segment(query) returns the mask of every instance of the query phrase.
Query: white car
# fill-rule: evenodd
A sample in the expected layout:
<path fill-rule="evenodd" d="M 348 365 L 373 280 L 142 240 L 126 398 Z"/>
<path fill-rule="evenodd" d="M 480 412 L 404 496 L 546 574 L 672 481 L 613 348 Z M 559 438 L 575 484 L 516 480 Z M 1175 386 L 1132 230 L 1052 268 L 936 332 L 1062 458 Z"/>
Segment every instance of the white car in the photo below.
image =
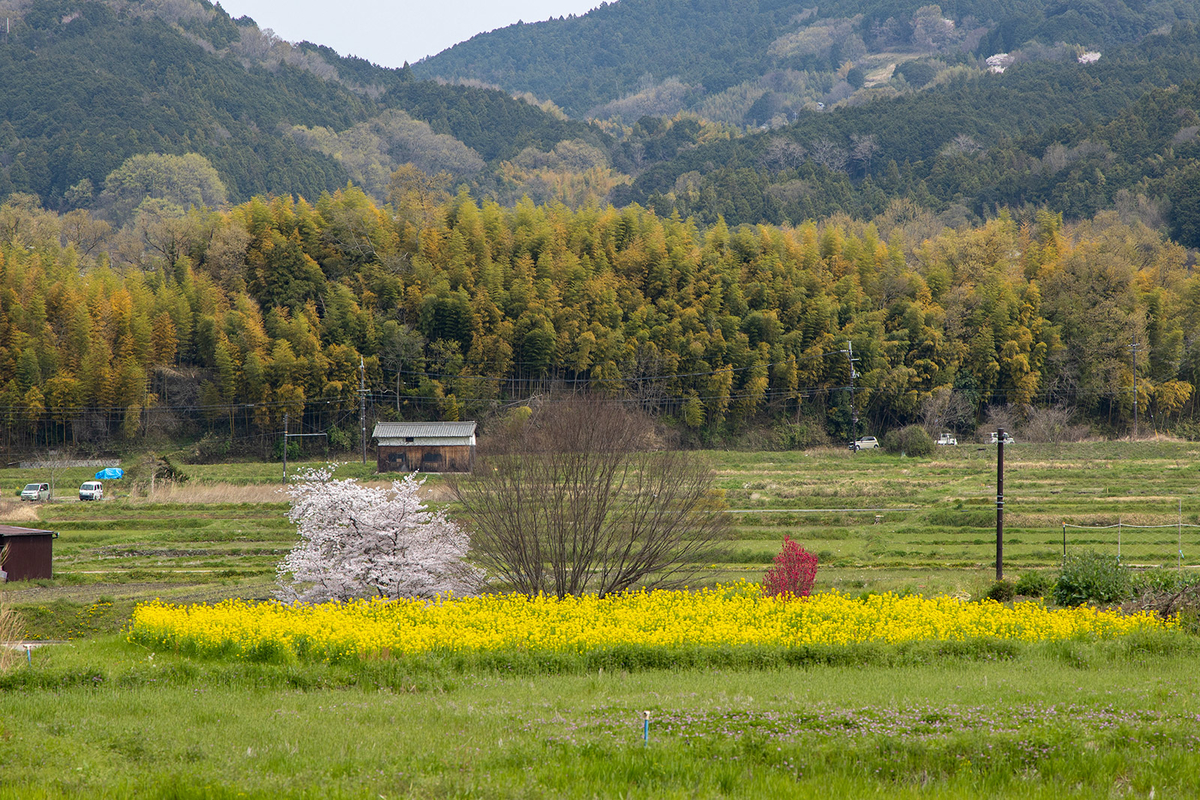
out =
<path fill-rule="evenodd" d="M 1003 439 L 1003 444 L 1014 444 L 1015 442 L 1011 435 L 1005 432 Z M 991 432 L 990 444 L 998 444 L 1000 441 L 996 432 Z"/>
<path fill-rule="evenodd" d="M 103 499 L 103 489 L 101 481 L 87 481 L 80 485 L 79 494 L 79 500 L 84 501 L 93 500 L 97 501 Z"/>
<path fill-rule="evenodd" d="M 942 446 L 957 446 L 957 439 L 952 433 L 946 432 L 942 432 L 935 444 Z"/>
<path fill-rule="evenodd" d="M 29 501 L 34 502 L 47 501 L 49 498 L 50 488 L 48 483 L 30 483 L 25 486 L 22 491 L 20 497 L 22 501 Z"/>
<path fill-rule="evenodd" d="M 855 451 L 870 449 L 876 449 L 880 446 L 876 437 L 872 436 L 866 436 L 855 441 L 851 447 Z"/>

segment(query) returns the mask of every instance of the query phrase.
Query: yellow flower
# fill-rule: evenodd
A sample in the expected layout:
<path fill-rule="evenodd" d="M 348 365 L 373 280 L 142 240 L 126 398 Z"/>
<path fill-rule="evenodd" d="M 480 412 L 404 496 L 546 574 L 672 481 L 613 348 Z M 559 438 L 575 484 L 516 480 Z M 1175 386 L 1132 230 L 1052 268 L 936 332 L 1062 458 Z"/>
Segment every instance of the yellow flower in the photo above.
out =
<path fill-rule="evenodd" d="M 834 591 L 795 601 L 763 596 L 755 585 L 744 583 L 696 591 L 638 591 L 601 599 L 593 595 L 560 599 L 509 594 L 432 601 L 376 599 L 314 605 L 227 601 L 214 605 L 177 606 L 157 601 L 137 607 L 128 633 L 132 641 L 191 652 L 246 658 L 268 653 L 329 660 L 375 657 L 384 654 L 510 650 L 577 653 L 620 646 L 755 646 L 846 645 L 863 642 L 954 641 L 984 639 L 1028 642 L 1079 637 L 1111 638 L 1137 631 L 1175 626 L 1144 613 L 1128 615 L 1084 607 L 1052 610 L 1035 601 L 1005 606 L 994 602 L 966 603 L 950 597 L 902 597 L 891 593 L 854 598 Z"/>

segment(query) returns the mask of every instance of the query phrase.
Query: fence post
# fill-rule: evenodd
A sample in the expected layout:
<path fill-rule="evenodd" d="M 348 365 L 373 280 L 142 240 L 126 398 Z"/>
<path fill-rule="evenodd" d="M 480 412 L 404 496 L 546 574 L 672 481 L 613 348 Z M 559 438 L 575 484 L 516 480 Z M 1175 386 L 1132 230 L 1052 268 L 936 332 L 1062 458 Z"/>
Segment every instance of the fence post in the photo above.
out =
<path fill-rule="evenodd" d="M 1177 520 L 1178 542 L 1178 569 L 1182 571 L 1182 501 L 1180 497 L 1178 501 L 1178 516 Z"/>
<path fill-rule="evenodd" d="M 1118 563 L 1122 562 L 1121 561 L 1121 555 L 1122 533 L 1122 521 L 1119 517 L 1118 523 L 1117 530 L 1118 528 L 1117 557 Z"/>
<path fill-rule="evenodd" d="M 1062 523 L 1062 537 L 1063 555 L 1063 559 L 1064 563 L 1067 556 L 1067 545 L 1066 530 L 1067 526 L 1064 520 Z"/>

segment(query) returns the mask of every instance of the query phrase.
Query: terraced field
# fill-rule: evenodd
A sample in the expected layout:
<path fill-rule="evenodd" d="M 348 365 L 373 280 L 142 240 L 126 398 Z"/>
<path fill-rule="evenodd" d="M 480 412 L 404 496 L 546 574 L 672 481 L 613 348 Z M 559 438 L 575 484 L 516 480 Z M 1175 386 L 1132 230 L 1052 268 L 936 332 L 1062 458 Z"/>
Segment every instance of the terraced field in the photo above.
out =
<path fill-rule="evenodd" d="M 735 536 L 726 562 L 709 566 L 705 582 L 760 578 L 787 533 L 821 558 L 818 588 L 978 593 L 994 577 L 996 452 L 993 446 L 960 445 L 921 459 L 830 449 L 776 453 L 712 452 L 711 457 L 731 510 Z M 15 489 L 38 476 L 27 470 L 0 470 L 0 522 L 56 530 L 54 580 L 6 587 L 16 602 L 42 604 L 65 598 L 77 603 L 156 597 L 181 601 L 270 597 L 276 564 L 296 540 L 287 518 L 279 464 L 185 465 L 190 480 L 182 486 L 109 483 L 104 502 L 79 503 L 73 490 L 92 470 L 68 470 L 58 477 L 57 501 L 35 507 L 15 500 Z M 1200 566 L 1200 526 L 1200 479 L 1200 444 L 1161 441 L 1008 446 L 1006 450 L 1005 573 L 1056 567 L 1064 550 L 1063 522 L 1088 526 L 1123 524 L 1121 529 L 1067 529 L 1067 547 L 1118 551 L 1127 563 Z M 447 494 L 436 475 L 425 485 L 432 502 L 444 500 Z M 338 473 L 379 480 L 360 464 L 348 464 Z M 1152 530 L 1130 525 L 1165 525 Z"/>
<path fill-rule="evenodd" d="M 734 561 L 745 565 L 747 571 L 760 570 L 786 532 L 819 555 L 827 578 L 851 588 L 901 580 L 901 588 L 923 588 L 919 582 L 936 575 L 941 589 L 994 576 L 996 510 L 996 447 L 965 445 L 940 449 L 929 459 L 912 459 L 866 451 L 855 454 L 831 450 L 778 453 L 716 453 L 720 483 L 738 519 Z M 1007 446 L 1005 454 L 1005 574 L 1056 566 L 1064 552 L 1064 522 L 1067 527 L 1065 548 L 1119 552 L 1128 564 L 1200 566 L 1200 526 L 1200 459 L 1200 444 L 1162 441 Z"/>
<path fill-rule="evenodd" d="M 0 585 L 0 597 L 14 605 L 30 639 L 70 641 L 70 646 L 31 648 L 4 675 L 7 691 L 0 691 L 0 756 L 11 788 L 0 797 L 177 796 L 330 796 L 609 796 L 631 785 L 649 796 L 1197 797 L 1196 638 L 1181 630 L 1103 640 L 989 643 L 976 641 L 741 651 L 724 645 L 693 653 L 685 648 L 621 648 L 594 662 L 555 653 L 540 667 L 524 642 L 517 651 L 460 662 L 439 653 L 398 659 L 393 652 L 352 663 L 194 656 L 176 647 L 130 643 L 126 627 L 136 602 L 156 597 L 181 603 L 270 596 L 276 562 L 295 540 L 279 485 L 279 464 L 192 467 L 184 486 L 109 485 L 105 501 L 80 504 L 71 493 L 37 507 L 14 500 L 15 488 L 39 475 L 0 470 L 0 520 L 57 530 L 54 580 Z M 822 556 L 816 589 L 979 594 L 994 575 L 995 452 L 965 444 L 922 459 L 830 450 L 787 453 L 712 453 L 718 480 L 729 501 L 736 536 L 729 560 L 708 567 L 706 581 L 760 577 L 786 532 Z M 1007 572 L 1054 568 L 1062 553 L 1062 524 L 1176 524 L 1176 528 L 1127 529 L 1122 551 L 1128 561 L 1200 563 L 1199 445 L 1165 442 L 1007 447 Z M 1115 529 L 1072 531 L 1067 546 L 1116 549 Z M 436 476 L 425 485 L 433 502 L 447 500 Z M 81 471 L 57 482 L 71 488 L 89 475 Z"/>

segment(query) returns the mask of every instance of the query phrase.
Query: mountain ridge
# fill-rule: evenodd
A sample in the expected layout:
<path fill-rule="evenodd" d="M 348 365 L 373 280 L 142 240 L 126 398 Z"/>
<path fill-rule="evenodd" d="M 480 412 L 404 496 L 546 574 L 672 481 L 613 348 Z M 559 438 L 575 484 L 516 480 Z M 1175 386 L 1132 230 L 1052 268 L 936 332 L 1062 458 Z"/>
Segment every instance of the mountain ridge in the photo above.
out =
<path fill-rule="evenodd" d="M 346 184 L 352 175 L 336 158 L 299 145 L 287 132 L 294 125 L 345 130 L 391 109 L 406 109 L 439 132 L 456 135 L 479 147 L 490 162 L 515 155 L 523 145 L 550 148 L 562 139 L 602 136 L 584 124 L 565 121 L 499 91 L 417 82 L 406 70 L 387 70 L 356 59 L 334 57 L 328 48 L 290 45 L 258 29 L 251 19 L 232 20 L 220 7 L 198 0 L 172 4 L 150 2 L 142 6 L 81 0 L 34 0 L 14 22 L 9 41 L 0 51 L 0 195 L 16 191 L 36 194 L 51 207 L 66 208 L 68 192 L 86 180 L 95 188 L 128 157 L 137 153 L 200 154 L 213 163 L 236 201 L 258 194 L 295 194 L 313 198 Z"/>
<path fill-rule="evenodd" d="M 703 104 L 741 84 L 747 94 L 739 107 L 745 113 L 765 94 L 771 94 L 770 74 L 781 72 L 814 72 L 844 78 L 851 65 L 874 64 L 882 53 L 902 57 L 982 58 L 1032 45 L 1050 47 L 1062 42 L 1092 49 L 1130 42 L 1177 22 L 1200 20 L 1196 3 L 1181 0 L 1079 7 L 1042 0 L 1011 0 L 1001 3 L 953 0 L 945 8 L 919 0 L 846 0 L 816 7 L 789 0 L 619 0 L 580 16 L 512 26 L 479 35 L 411 66 L 415 75 L 450 80 L 473 79 L 553 101 L 573 116 L 593 115 L 615 101 L 673 79 L 692 92 L 690 98 L 679 102 L 677 109 L 705 114 Z M 835 80 L 824 93 L 841 84 Z"/>

